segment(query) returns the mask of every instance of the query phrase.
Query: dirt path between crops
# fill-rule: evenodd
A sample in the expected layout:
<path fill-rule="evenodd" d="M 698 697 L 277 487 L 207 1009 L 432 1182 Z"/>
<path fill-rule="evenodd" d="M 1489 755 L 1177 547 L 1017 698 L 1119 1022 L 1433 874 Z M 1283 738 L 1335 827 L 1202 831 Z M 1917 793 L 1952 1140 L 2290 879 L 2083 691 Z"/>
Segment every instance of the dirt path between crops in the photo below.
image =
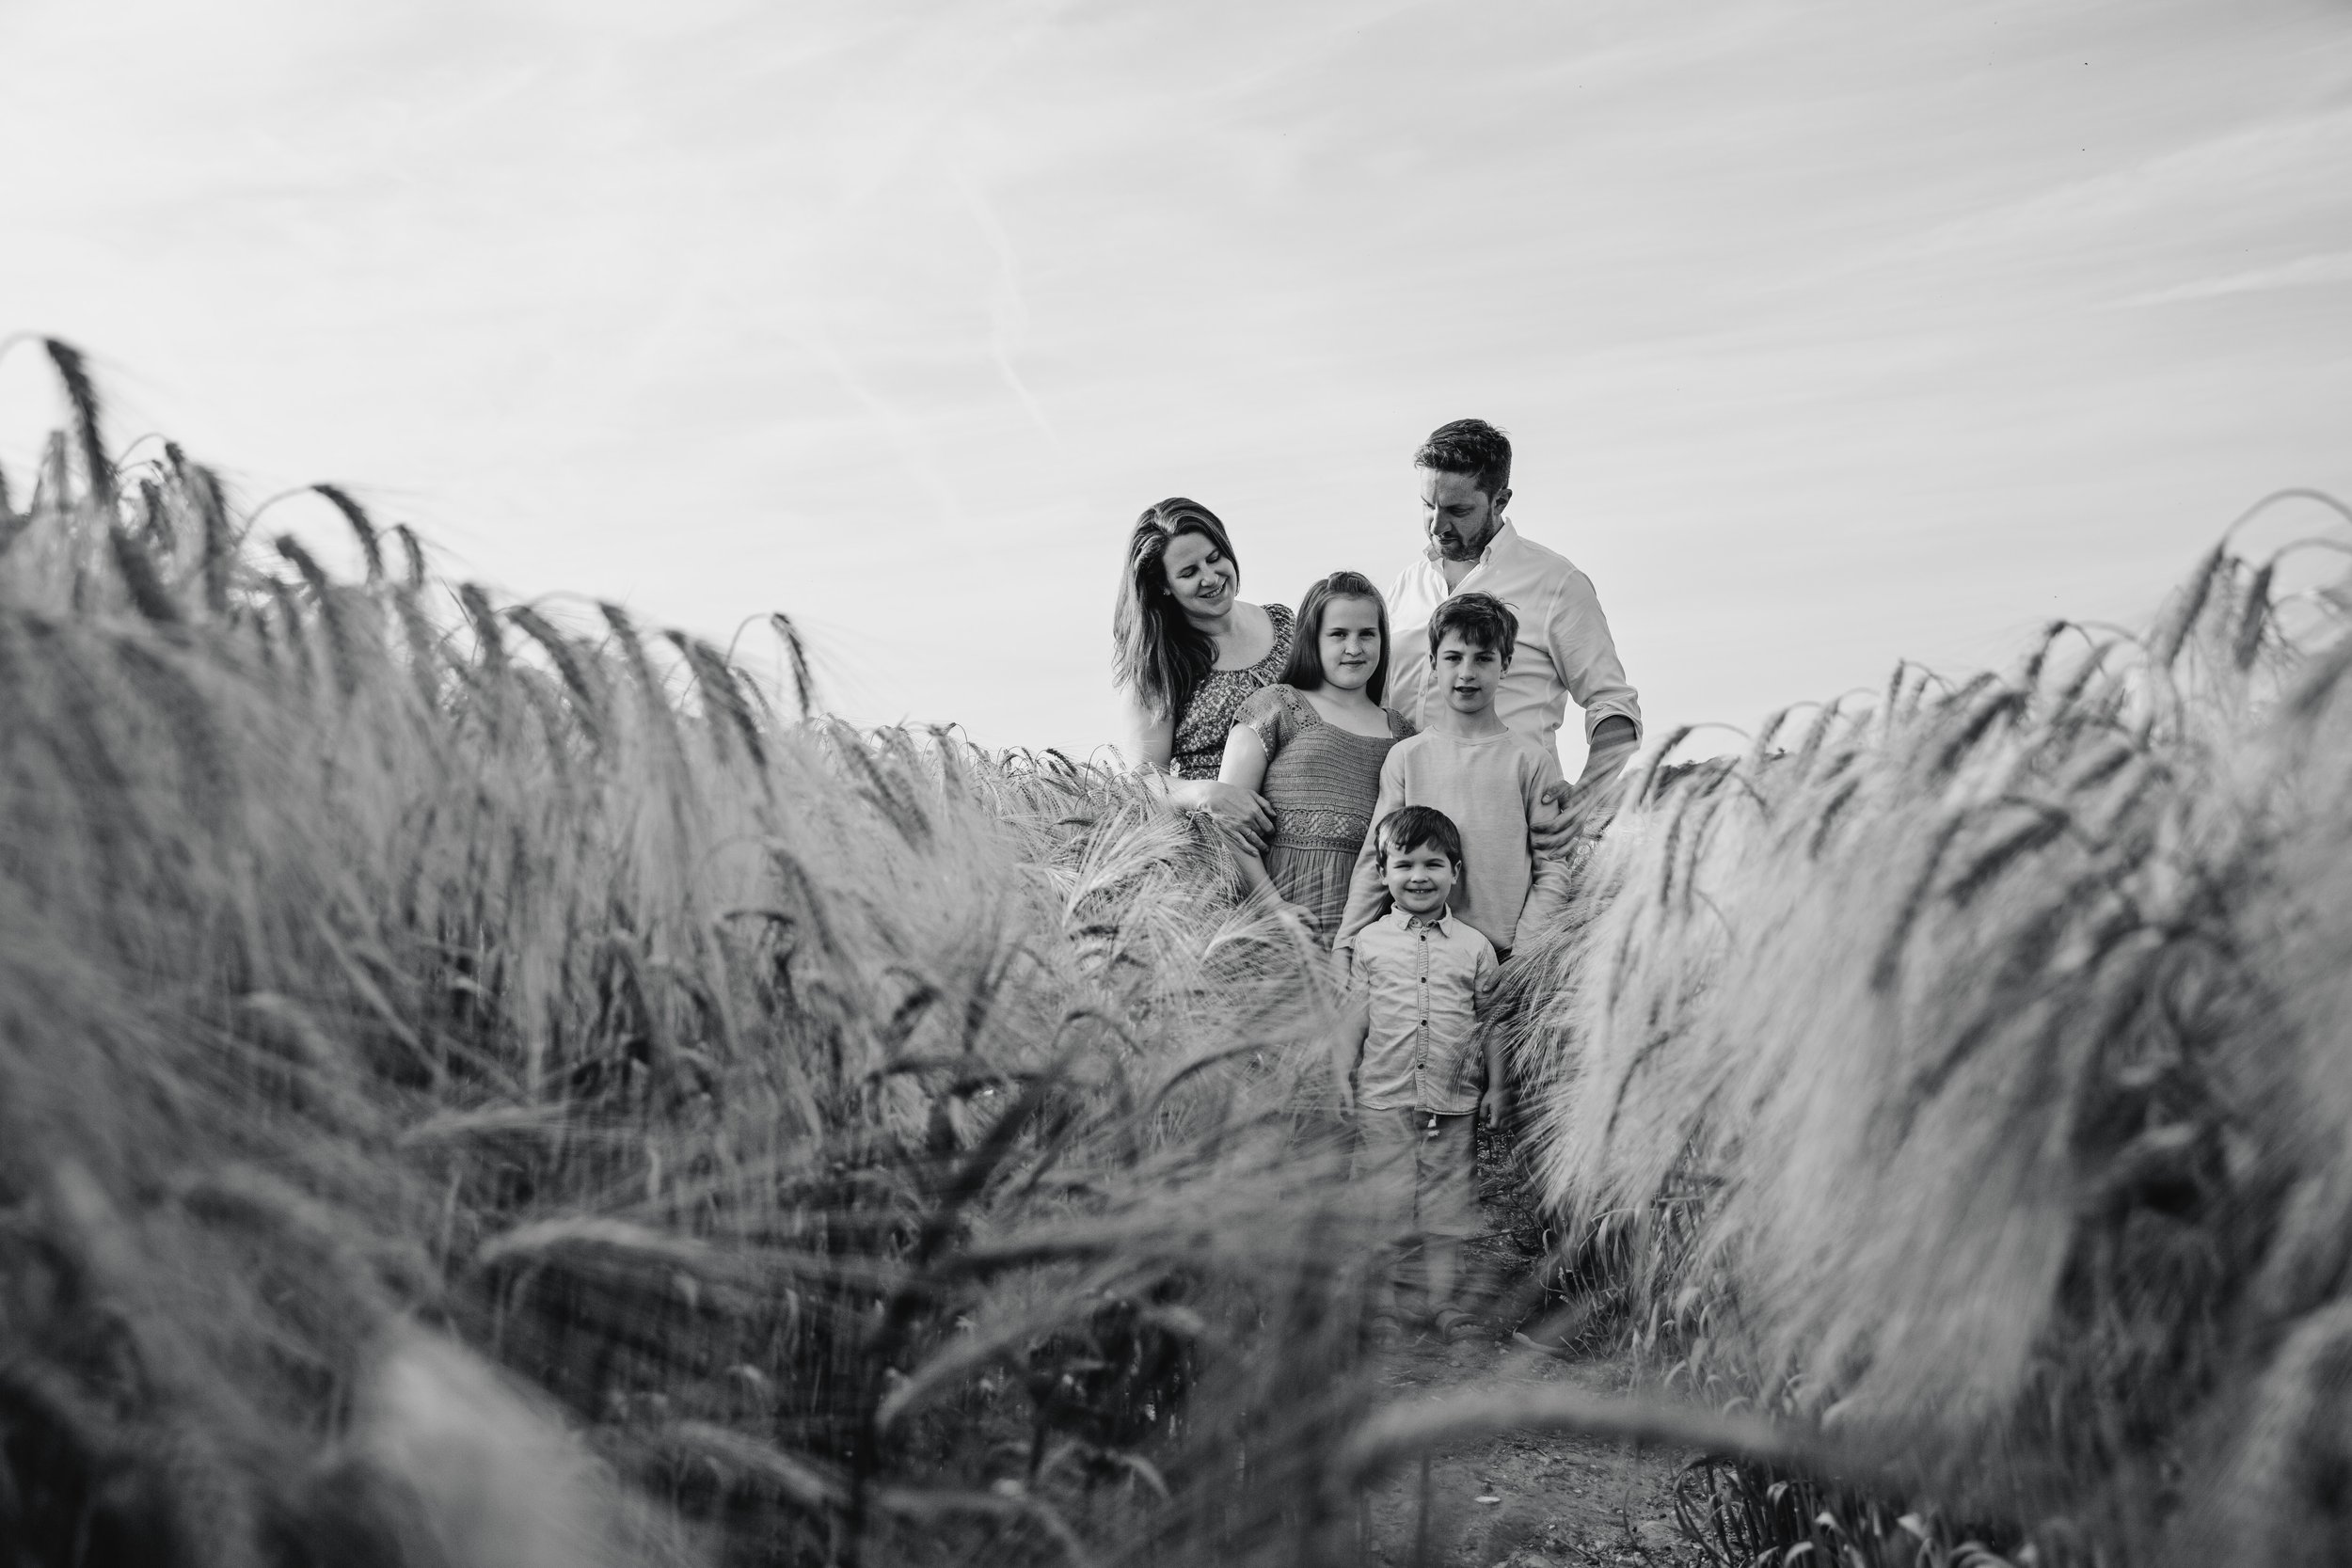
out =
<path fill-rule="evenodd" d="M 1425 1509 L 1422 1475 L 1412 1465 L 1371 1492 L 1364 1560 L 1374 1564 L 1499 1565 L 1688 1564 L 1703 1561 L 1682 1539 L 1674 1523 L 1672 1482 L 1684 1454 L 1574 1438 L 1504 1435 L 1443 1452 L 1429 1465 Z M 1479 1341 L 1449 1347 L 1425 1341 L 1404 1346 L 1393 1354 L 1386 1373 L 1393 1398 L 1449 1393 L 1471 1387 L 1560 1384 L 1597 1393 L 1625 1393 L 1631 1376 L 1629 1365 L 1615 1358 L 1565 1360 L 1517 1341 Z"/>
<path fill-rule="evenodd" d="M 1450 1450 L 1432 1458 L 1425 1494 L 1419 1466 L 1410 1466 L 1372 1489 L 1362 1560 L 1406 1568 L 1534 1568 L 1538 1565 L 1643 1564 L 1677 1568 L 1705 1561 L 1676 1528 L 1672 1487 L 1686 1453 L 1566 1437 L 1502 1435 Z M 1636 1379 L 1631 1362 L 1621 1354 L 1552 1354 L 1511 1335 L 1512 1323 L 1497 1323 L 1493 1336 L 1449 1346 L 1426 1337 L 1391 1352 L 1384 1373 L 1393 1399 L 1448 1394 L 1483 1386 L 1507 1387 L 1551 1383 L 1611 1396 L 1631 1392 Z M 1479 1148 L 1481 1203 L 1493 1233 L 1470 1248 L 1471 1271 L 1501 1294 L 1525 1276 L 1540 1249 L 1539 1231 L 1506 1141 L 1482 1129 Z"/>

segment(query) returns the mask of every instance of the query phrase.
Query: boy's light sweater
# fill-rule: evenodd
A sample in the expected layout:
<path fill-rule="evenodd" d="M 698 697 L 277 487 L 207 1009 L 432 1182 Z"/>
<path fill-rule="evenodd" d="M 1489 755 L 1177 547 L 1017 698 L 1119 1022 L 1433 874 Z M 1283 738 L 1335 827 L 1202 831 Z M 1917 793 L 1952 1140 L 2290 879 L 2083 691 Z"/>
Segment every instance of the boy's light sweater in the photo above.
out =
<path fill-rule="evenodd" d="M 1409 737 L 1391 748 L 1383 765 L 1374 823 L 1358 863 L 1335 945 L 1350 944 L 1355 934 L 1382 915 L 1389 904 L 1377 843 L 1377 824 L 1390 814 L 1409 804 L 1431 807 L 1450 816 L 1461 833 L 1465 865 L 1450 904 L 1455 916 L 1480 931 L 1501 951 L 1511 948 L 1524 911 L 1533 904 L 1540 916 L 1565 901 L 1568 875 L 1562 862 L 1534 858 L 1528 826 L 1543 809 L 1540 795 L 1563 776 L 1552 750 L 1515 731 L 1465 738 L 1431 730 Z"/>

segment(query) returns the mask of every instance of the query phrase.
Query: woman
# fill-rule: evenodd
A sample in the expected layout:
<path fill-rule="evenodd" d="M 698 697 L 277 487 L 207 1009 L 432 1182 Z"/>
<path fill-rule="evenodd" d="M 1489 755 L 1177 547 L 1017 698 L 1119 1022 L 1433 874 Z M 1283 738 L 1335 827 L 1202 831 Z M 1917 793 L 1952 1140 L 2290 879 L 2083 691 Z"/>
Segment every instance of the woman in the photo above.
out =
<path fill-rule="evenodd" d="M 1224 526 L 1210 510 L 1185 498 L 1171 498 L 1142 513 L 1133 531 L 1115 616 L 1115 673 L 1125 705 L 1130 756 L 1178 808 L 1209 811 L 1256 849 L 1271 819 L 1256 793 L 1218 780 L 1226 734 L 1242 701 L 1273 681 L 1291 656 L 1293 621 L 1285 606 L 1262 607 L 1238 600 L 1239 568 Z"/>
<path fill-rule="evenodd" d="M 1295 645 L 1281 682 L 1263 689 L 1242 705 L 1225 745 L 1219 776 L 1227 784 L 1264 795 L 1274 824 L 1262 859 L 1245 861 L 1245 872 L 1254 883 L 1298 909 L 1315 939 L 1327 946 L 1342 919 L 1359 852 L 1372 825 L 1383 762 L 1397 741 L 1414 733 L 1410 721 L 1381 705 L 1388 674 L 1389 631 L 1384 602 L 1368 578 L 1343 570 L 1312 585 L 1297 608 Z"/>

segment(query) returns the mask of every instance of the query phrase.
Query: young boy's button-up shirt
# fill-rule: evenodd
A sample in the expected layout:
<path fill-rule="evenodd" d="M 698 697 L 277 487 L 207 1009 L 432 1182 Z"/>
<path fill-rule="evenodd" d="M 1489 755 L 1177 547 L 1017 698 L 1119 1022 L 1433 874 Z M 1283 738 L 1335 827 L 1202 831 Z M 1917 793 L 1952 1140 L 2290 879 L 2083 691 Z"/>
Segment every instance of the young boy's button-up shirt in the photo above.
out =
<path fill-rule="evenodd" d="M 1520 535 L 1507 521 L 1487 543 L 1478 561 L 1457 585 L 1448 585 L 1434 545 L 1401 574 L 1387 601 L 1393 635 L 1387 705 L 1426 730 L 1445 699 L 1430 670 L 1427 626 L 1438 604 L 1461 592 L 1484 592 L 1504 602 L 1520 620 L 1517 649 L 1496 694 L 1495 712 L 1506 726 L 1536 739 L 1558 759 L 1557 736 L 1570 698 L 1583 710 L 1585 737 L 1604 717 L 1622 716 L 1642 729 L 1638 695 L 1629 684 L 1590 578 L 1561 555 Z"/>
<path fill-rule="evenodd" d="M 1483 1085 L 1483 1058 L 1471 1046 L 1477 997 L 1496 966 L 1495 949 L 1481 932 L 1447 912 L 1418 918 L 1399 909 L 1357 935 L 1349 984 L 1365 991 L 1370 1026 L 1358 1067 L 1357 1102 L 1366 1109 L 1404 1109 L 1458 1116 L 1474 1112 Z"/>

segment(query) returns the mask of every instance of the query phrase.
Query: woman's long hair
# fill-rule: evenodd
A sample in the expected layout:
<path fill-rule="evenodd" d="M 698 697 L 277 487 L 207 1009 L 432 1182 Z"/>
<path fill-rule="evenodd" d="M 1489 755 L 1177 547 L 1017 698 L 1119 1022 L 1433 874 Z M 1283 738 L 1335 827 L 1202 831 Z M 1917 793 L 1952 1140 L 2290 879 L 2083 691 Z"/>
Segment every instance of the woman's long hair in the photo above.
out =
<path fill-rule="evenodd" d="M 1365 689 L 1375 705 L 1383 700 L 1391 656 L 1390 626 L 1384 598 L 1368 578 L 1354 571 L 1337 571 L 1311 586 L 1298 605 L 1292 651 L 1280 682 L 1299 690 L 1316 689 L 1327 684 L 1319 648 L 1324 612 L 1334 598 L 1365 598 L 1375 604 L 1381 650 Z"/>
<path fill-rule="evenodd" d="M 1235 593 L 1240 585 L 1239 564 L 1223 524 L 1210 510 L 1185 498 L 1170 498 L 1146 510 L 1138 518 L 1130 541 L 1114 621 L 1114 671 L 1118 683 L 1136 694 L 1147 709 L 1180 723 L 1189 699 L 1215 666 L 1216 651 L 1212 640 L 1190 622 L 1174 601 L 1162 562 L 1173 540 L 1190 532 L 1203 536 L 1233 565 Z"/>

